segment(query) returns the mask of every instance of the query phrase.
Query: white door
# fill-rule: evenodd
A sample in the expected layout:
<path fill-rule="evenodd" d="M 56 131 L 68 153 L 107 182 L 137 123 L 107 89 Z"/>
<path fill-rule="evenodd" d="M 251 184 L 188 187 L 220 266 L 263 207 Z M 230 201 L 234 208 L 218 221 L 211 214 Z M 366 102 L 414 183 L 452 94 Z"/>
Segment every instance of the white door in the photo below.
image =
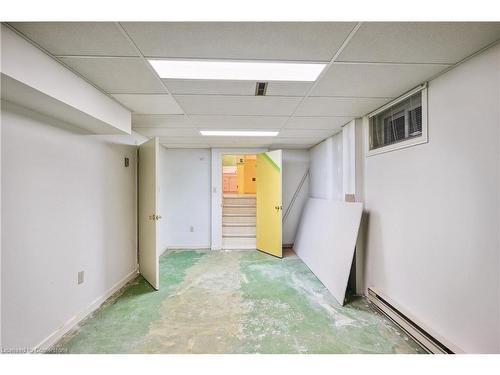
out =
<path fill-rule="evenodd" d="M 156 137 L 144 143 L 139 148 L 139 166 L 138 170 L 139 182 L 139 206 L 138 210 L 139 232 L 139 270 L 143 277 L 157 290 L 159 289 L 159 260 L 158 237 L 159 230 L 158 225 L 158 220 L 162 218 L 158 213 L 158 161 L 159 145 L 158 138 Z"/>

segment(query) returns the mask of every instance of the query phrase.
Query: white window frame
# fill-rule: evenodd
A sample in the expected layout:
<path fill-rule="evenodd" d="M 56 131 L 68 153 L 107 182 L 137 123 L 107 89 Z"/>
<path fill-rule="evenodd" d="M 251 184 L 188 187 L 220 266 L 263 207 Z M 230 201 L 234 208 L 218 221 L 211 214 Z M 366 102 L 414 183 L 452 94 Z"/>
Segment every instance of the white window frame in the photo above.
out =
<path fill-rule="evenodd" d="M 428 142 L 428 114 L 427 91 L 427 84 L 423 84 L 409 91 L 403 95 L 367 115 L 363 118 L 365 146 L 366 156 L 368 157 L 405 148 L 423 144 Z M 392 107 L 394 107 L 411 96 L 416 94 L 421 92 L 422 118 L 422 134 L 419 136 L 409 138 L 405 140 L 370 150 L 370 118 L 371 118 Z"/>

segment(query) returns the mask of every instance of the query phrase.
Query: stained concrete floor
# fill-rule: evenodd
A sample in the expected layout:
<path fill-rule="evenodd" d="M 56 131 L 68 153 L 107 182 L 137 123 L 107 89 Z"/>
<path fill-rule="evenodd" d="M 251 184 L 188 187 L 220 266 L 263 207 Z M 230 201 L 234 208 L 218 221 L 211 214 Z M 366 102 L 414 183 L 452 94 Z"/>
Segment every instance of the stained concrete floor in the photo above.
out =
<path fill-rule="evenodd" d="M 338 304 L 321 283 L 297 256 L 289 256 L 282 260 L 254 251 L 189 251 L 169 251 L 160 258 L 160 291 L 154 291 L 142 277 L 137 278 L 67 335 L 54 348 L 57 352 L 80 353 L 421 353 L 422 349 L 407 335 L 388 320 L 371 308 L 366 299 L 359 298 L 342 307 Z"/>

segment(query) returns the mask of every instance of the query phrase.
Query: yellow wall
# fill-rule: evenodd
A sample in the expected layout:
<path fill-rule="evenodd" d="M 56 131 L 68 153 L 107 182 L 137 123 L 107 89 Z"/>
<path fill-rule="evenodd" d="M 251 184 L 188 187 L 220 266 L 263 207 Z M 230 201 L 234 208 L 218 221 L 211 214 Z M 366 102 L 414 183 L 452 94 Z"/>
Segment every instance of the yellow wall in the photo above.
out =
<path fill-rule="evenodd" d="M 256 194 L 256 155 L 239 155 L 234 157 L 236 164 L 237 172 L 237 190 L 238 194 Z"/>
<path fill-rule="evenodd" d="M 237 186 L 238 194 L 244 194 L 245 192 L 245 182 L 244 163 L 238 163 L 237 166 Z"/>

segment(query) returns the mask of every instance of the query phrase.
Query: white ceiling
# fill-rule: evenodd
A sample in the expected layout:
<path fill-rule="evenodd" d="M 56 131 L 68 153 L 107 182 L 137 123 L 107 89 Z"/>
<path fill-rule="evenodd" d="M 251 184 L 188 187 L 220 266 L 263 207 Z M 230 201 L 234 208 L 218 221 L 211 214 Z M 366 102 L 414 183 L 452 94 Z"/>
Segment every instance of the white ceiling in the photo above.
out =
<path fill-rule="evenodd" d="M 170 94 L 112 94 L 112 96 L 136 114 L 183 114 L 183 111 L 176 100 Z"/>
<path fill-rule="evenodd" d="M 22 34 L 131 110 L 134 130 L 148 137 L 159 136 L 160 142 L 168 147 L 239 147 L 308 148 L 340 130 L 342 125 L 377 108 L 500 38 L 500 23 L 440 23 L 418 22 L 402 23 L 368 22 L 363 24 L 335 22 L 262 23 L 176 22 L 133 23 L 38 22 L 9 24 Z M 269 82 L 266 97 L 256 97 L 254 81 L 182 80 L 160 79 L 145 60 L 149 58 L 185 58 L 304 61 L 330 63 L 317 82 Z M 267 129 L 280 131 L 279 137 L 202 137 L 199 129 Z"/>
<path fill-rule="evenodd" d="M 202 22 L 142 23 L 123 23 L 124 27 L 146 58 L 147 57 L 243 59 L 314 61 L 329 61 L 353 28 L 356 23 L 306 23 L 277 22 L 273 23 Z"/>

